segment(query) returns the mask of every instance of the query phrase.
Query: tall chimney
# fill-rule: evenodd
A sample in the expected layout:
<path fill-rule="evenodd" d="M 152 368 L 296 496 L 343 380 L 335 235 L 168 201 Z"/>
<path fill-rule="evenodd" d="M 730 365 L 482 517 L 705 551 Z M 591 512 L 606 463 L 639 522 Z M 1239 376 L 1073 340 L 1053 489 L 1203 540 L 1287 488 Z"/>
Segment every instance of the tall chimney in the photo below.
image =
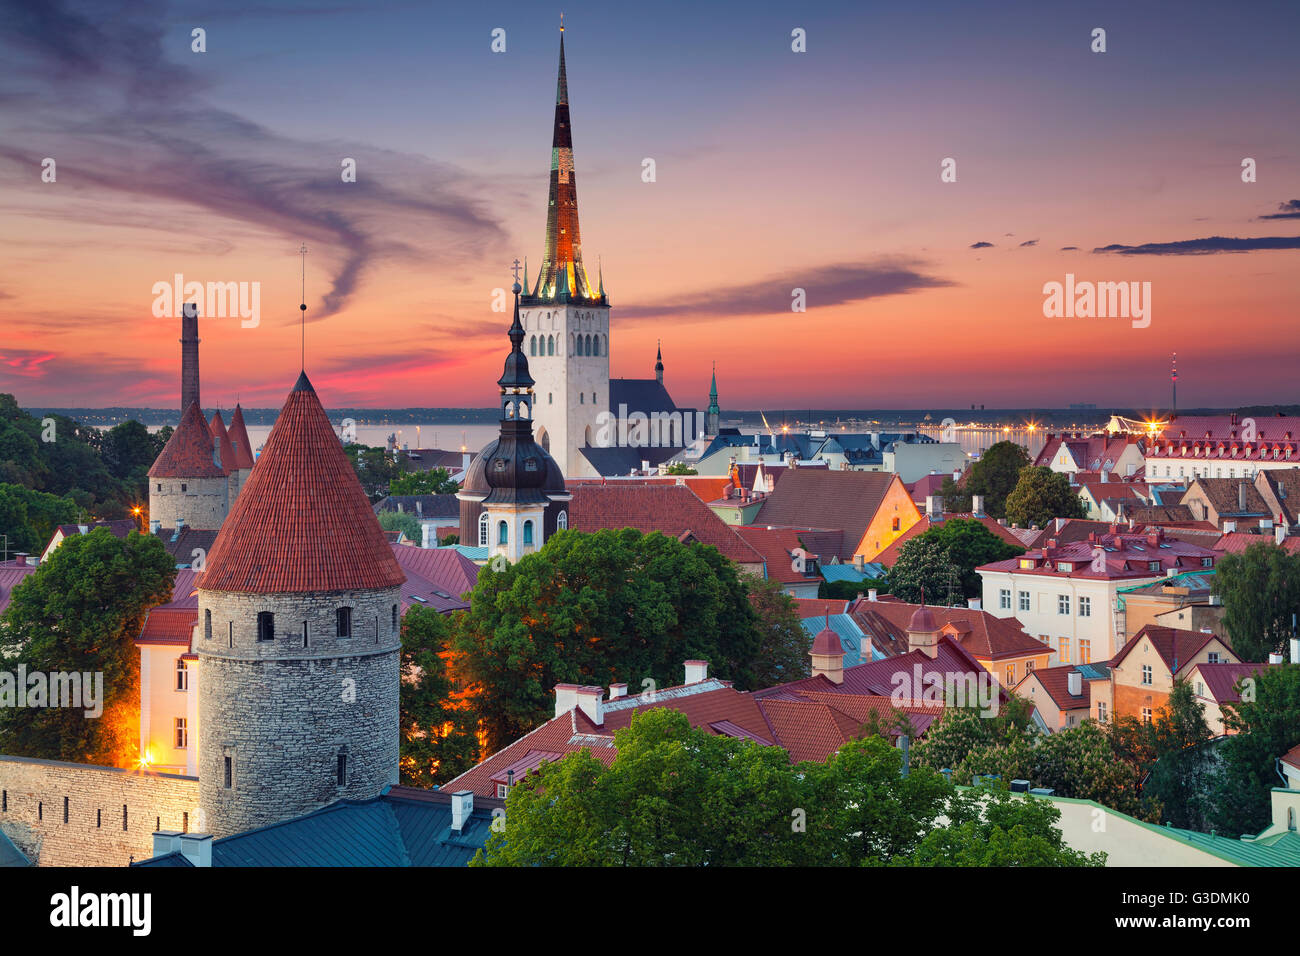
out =
<path fill-rule="evenodd" d="M 453 793 L 451 799 L 452 818 L 451 830 L 459 834 L 463 832 L 473 813 L 474 801 L 473 790 L 462 790 Z"/>
<path fill-rule="evenodd" d="M 1244 480 L 1239 483 L 1238 490 L 1238 508 L 1239 512 L 1244 513 L 1247 507 L 1246 500 L 1246 484 Z"/>
<path fill-rule="evenodd" d="M 197 303 L 184 303 L 182 319 L 182 336 L 180 340 L 182 348 L 181 414 L 192 404 L 200 401 L 199 378 L 199 356 L 198 309 Z"/>
<path fill-rule="evenodd" d="M 1081 696 L 1082 692 L 1082 676 L 1080 672 L 1076 670 L 1071 670 L 1067 676 L 1067 687 L 1069 695 L 1076 697 Z"/>

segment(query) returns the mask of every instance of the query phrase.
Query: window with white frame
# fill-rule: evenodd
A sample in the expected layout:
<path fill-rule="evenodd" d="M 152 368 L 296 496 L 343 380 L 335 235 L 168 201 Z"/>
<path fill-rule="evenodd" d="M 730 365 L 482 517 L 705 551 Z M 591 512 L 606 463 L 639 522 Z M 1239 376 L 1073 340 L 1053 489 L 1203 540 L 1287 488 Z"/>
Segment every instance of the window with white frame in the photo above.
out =
<path fill-rule="evenodd" d="M 1018 591 L 1018 610 L 1024 612 L 1029 612 L 1031 608 L 1030 592 L 1026 591 Z"/>
<path fill-rule="evenodd" d="M 1145 663 L 1141 668 L 1142 678 L 1141 683 L 1144 685 L 1152 685 L 1153 681 L 1153 671 L 1151 665 Z"/>
<path fill-rule="evenodd" d="M 1087 596 L 1080 596 L 1078 603 L 1078 615 L 1081 617 L 1091 617 L 1091 598 Z"/>
<path fill-rule="evenodd" d="M 178 658 L 176 662 L 176 691 L 184 692 L 188 690 L 188 669 L 184 658 Z"/>
<path fill-rule="evenodd" d="M 1058 614 L 1063 615 L 1070 615 L 1070 596 L 1066 594 L 1058 595 Z"/>
<path fill-rule="evenodd" d="M 186 749 L 188 745 L 187 719 L 179 717 L 174 719 L 175 749 Z"/>
<path fill-rule="evenodd" d="M 1011 609 L 1011 593 L 1010 589 L 999 589 L 999 609 Z"/>

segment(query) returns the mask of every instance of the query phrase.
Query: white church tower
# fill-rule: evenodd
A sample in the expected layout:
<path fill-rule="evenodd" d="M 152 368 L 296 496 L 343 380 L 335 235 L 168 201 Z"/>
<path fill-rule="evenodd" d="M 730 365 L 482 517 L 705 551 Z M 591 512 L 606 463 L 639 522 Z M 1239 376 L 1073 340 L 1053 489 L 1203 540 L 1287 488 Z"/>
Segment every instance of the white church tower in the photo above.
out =
<path fill-rule="evenodd" d="M 536 381 L 537 404 L 534 413 L 537 442 L 557 460 L 566 476 L 575 477 L 591 473 L 591 467 L 579 450 L 584 446 L 615 443 L 617 434 L 613 419 L 618 410 L 610 408 L 609 305 L 601 275 L 593 288 L 582 260 L 562 28 L 555 114 L 545 253 L 542 266 L 532 290 L 520 298 L 520 320 L 526 336 L 523 347 Z M 526 269 L 523 288 L 529 288 Z"/>

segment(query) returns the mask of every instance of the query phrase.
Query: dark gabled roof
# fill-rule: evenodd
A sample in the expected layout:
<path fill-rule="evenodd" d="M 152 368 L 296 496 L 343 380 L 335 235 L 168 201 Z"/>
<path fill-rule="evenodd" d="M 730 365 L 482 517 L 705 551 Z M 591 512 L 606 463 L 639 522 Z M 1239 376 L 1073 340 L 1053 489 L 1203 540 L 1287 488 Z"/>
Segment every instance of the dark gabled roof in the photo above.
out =
<path fill-rule="evenodd" d="M 1227 641 L 1212 633 L 1182 630 L 1158 625 L 1148 624 L 1136 633 L 1109 663 L 1112 668 L 1117 667 L 1144 638 L 1150 641 L 1171 674 L 1178 675 L 1208 643 L 1218 639 L 1230 653 L 1231 649 Z"/>
<path fill-rule="evenodd" d="M 691 410 L 677 407 L 664 385 L 654 378 L 642 379 L 611 378 L 609 388 L 611 413 L 621 414 L 620 405 L 626 405 L 629 413 L 637 412 L 649 415 Z"/>
<path fill-rule="evenodd" d="M 1199 671 L 1209 694 L 1217 703 L 1236 702 L 1240 700 L 1239 682 L 1272 665 L 1261 663 L 1235 663 L 1221 662 L 1197 664 L 1195 669 Z"/>
<path fill-rule="evenodd" d="M 362 866 L 403 867 L 465 866 L 491 833 L 492 811 L 504 806 L 504 801 L 475 795 L 473 812 L 462 833 L 451 832 L 451 793 L 395 786 L 382 795 L 367 801 L 340 800 L 316 811 L 264 827 L 216 840 L 212 844 L 212 867 L 358 867 Z M 174 853 L 133 864 L 137 866 L 185 866 Z"/>
<path fill-rule="evenodd" d="M 784 474 L 773 492 L 765 500 L 753 524 L 807 528 L 842 529 L 844 534 L 838 556 L 844 561 L 851 558 L 891 486 L 898 478 L 893 472 L 839 471 L 823 469 L 793 468 Z M 823 563 L 831 556 L 822 554 Z"/>
<path fill-rule="evenodd" d="M 635 470 L 639 471 L 644 460 L 653 468 L 677 454 L 682 449 L 663 447 L 607 447 L 585 446 L 579 449 L 598 474 L 609 477 L 626 475 Z"/>

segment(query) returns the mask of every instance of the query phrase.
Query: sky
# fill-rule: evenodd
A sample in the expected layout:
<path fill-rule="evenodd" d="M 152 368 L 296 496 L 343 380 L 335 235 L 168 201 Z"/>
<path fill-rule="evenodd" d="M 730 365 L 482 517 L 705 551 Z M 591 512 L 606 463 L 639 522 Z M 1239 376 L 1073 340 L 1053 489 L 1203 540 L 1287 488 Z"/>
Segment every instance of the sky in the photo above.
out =
<path fill-rule="evenodd" d="M 1300 7 L 1297 3 L 876 3 L 432 4 L 425 2 L 137 2 L 125 5 L 0 0 L 0 340 L 0 387 L 28 407 L 179 404 L 179 319 L 153 316 L 157 282 L 236 282 L 260 289 L 258 324 L 212 316 L 201 323 L 203 404 L 278 407 L 299 372 L 305 243 L 306 367 L 327 407 L 493 406 L 510 316 L 492 309 L 517 257 L 535 269 L 542 256 L 562 8 L 584 261 L 601 264 L 611 305 L 611 374 L 648 378 L 661 340 L 668 387 L 679 404 L 704 407 L 715 361 L 723 409 L 1029 407 L 1157 408 L 1168 404 L 1170 353 L 1177 351 L 1181 407 L 1297 402 L 1300 349 Z M 1150 283 L 1150 319 L 1044 316 L 1045 285 L 1076 281 Z M 804 289 L 807 311 L 792 311 L 793 289 Z M 356 160 L 356 182 L 342 181 L 345 158 Z M 1254 159 L 1255 182 L 1243 182 L 1243 159 Z M 1105 29 L 1105 52 L 1093 52 L 1095 28 Z M 955 160 L 955 182 L 940 177 L 947 158 Z"/>

